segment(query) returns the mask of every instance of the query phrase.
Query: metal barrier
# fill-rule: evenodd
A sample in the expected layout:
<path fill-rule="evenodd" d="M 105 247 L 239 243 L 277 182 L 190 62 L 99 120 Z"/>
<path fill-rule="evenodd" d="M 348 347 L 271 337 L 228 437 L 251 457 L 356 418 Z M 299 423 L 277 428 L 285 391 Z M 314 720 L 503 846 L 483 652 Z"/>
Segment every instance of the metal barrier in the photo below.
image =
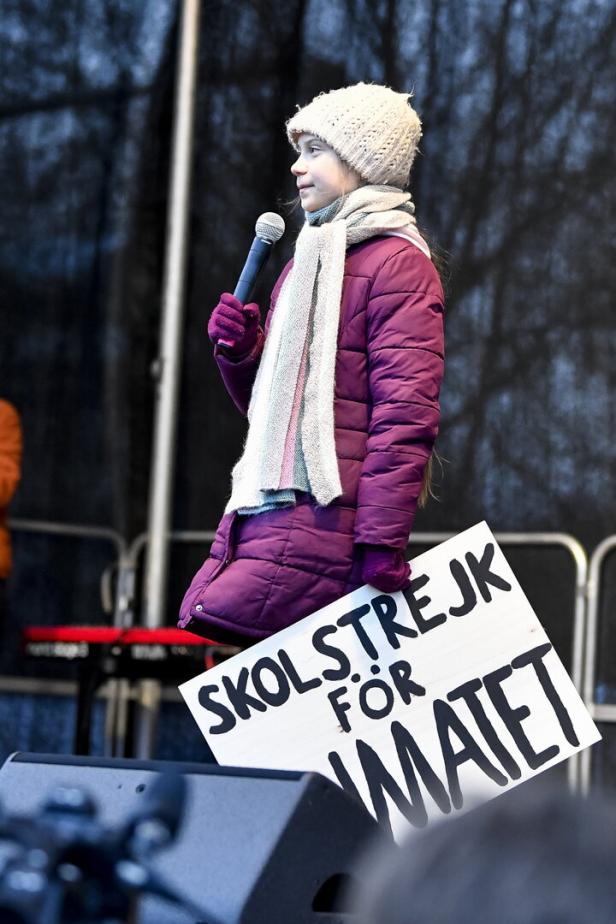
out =
<path fill-rule="evenodd" d="M 64 537 L 92 539 L 106 541 L 113 545 L 116 553 L 116 559 L 119 563 L 126 554 L 128 547 L 126 541 L 117 531 L 103 527 L 92 527 L 73 524 L 65 524 L 49 521 L 44 521 L 16 518 L 10 518 L 7 523 L 12 532 L 27 532 L 36 534 L 60 536 Z M 108 575 L 105 571 L 101 577 L 100 591 L 103 610 L 108 612 L 116 606 L 109 606 L 109 590 Z"/>
<path fill-rule="evenodd" d="M 64 524 L 51 521 L 45 521 L 17 518 L 9 518 L 8 525 L 11 531 L 20 531 L 72 537 L 91 538 L 106 540 L 114 545 L 119 555 L 126 550 L 127 544 L 123 537 L 116 531 L 106 527 L 94 527 L 72 524 Z"/>
<path fill-rule="evenodd" d="M 589 576 L 587 586 L 587 607 L 585 641 L 585 662 L 583 672 L 583 699 L 594 720 L 609 723 L 616 723 L 616 704 L 603 704 L 595 702 L 597 647 L 598 647 L 599 627 L 600 593 L 602 571 L 605 560 L 616 547 L 616 535 L 605 538 L 597 547 L 590 558 Z M 590 789 L 592 761 L 592 750 L 588 747 L 580 756 L 580 787 L 582 792 L 588 793 Z"/>
<path fill-rule="evenodd" d="M 571 555 L 575 568 L 575 594 L 573 636 L 571 658 L 571 678 L 578 692 L 582 695 L 584 679 L 584 645 L 586 633 L 586 614 L 588 559 L 585 550 L 578 540 L 566 533 L 498 533 L 494 536 L 500 546 L 550 546 L 563 548 Z M 581 787 L 581 758 L 588 750 L 574 755 L 567 761 L 567 776 L 569 788 L 573 791 L 579 791 Z M 452 537 L 455 533 L 425 533 L 411 536 L 408 544 L 435 544 Z"/>
<path fill-rule="evenodd" d="M 11 531 L 69 538 L 77 538 L 109 542 L 114 548 L 114 565 L 118 567 L 118 579 L 115 600 L 112 599 L 109 569 L 105 569 L 100 579 L 101 604 L 104 612 L 113 614 L 114 623 L 120 612 L 121 603 L 120 599 L 122 566 L 128 550 L 127 542 L 117 531 L 103 527 L 94 527 L 18 518 L 10 518 L 7 523 Z M 77 684 L 40 679 L 0 676 L 0 692 L 9 693 L 16 692 L 51 695 L 70 695 L 70 691 L 77 691 Z M 100 693 L 101 697 L 107 700 L 105 724 L 105 751 L 107 755 L 112 749 L 113 733 L 116 721 L 115 712 L 118 695 L 114 685 L 119 681 L 110 681 Z"/>
<path fill-rule="evenodd" d="M 602 706 L 593 702 L 597 631 L 599 578 L 603 558 L 616 544 L 616 536 L 605 540 L 594 553 L 589 572 L 587 556 L 579 541 L 565 533 L 495 533 L 496 540 L 502 547 L 524 547 L 543 546 L 560 547 L 569 553 L 575 568 L 575 592 L 571 671 L 572 680 L 595 718 L 605 721 L 616 721 L 616 706 Z M 106 612 L 113 597 L 113 624 L 122 627 L 134 625 L 137 580 L 140 556 L 148 544 L 148 533 L 141 533 L 129 546 L 120 534 L 110 529 L 12 518 L 9 523 L 11 530 L 60 536 L 104 540 L 114 545 L 116 559 L 112 567 L 118 571 L 115 592 L 111 591 L 111 576 L 107 568 L 101 577 L 101 593 Z M 122 754 L 126 735 L 128 700 L 134 698 L 127 681 L 120 679 L 109 683 L 104 695 L 108 702 L 105 729 L 105 753 Z M 590 770 L 590 754 L 588 749 L 570 759 L 568 763 L 568 778 L 571 788 L 587 788 Z M 174 531 L 169 534 L 169 542 L 186 544 L 211 543 L 215 537 L 215 531 Z M 408 546 L 434 546 L 454 536 L 455 532 L 426 532 L 413 534 L 409 539 Z M 161 694 L 156 681 L 146 681 L 138 700 L 148 697 L 148 710 Z M 15 690 L 15 678 L 0 677 L 0 692 Z M 151 756 L 153 741 L 147 740 L 142 742 L 140 756 Z"/>
<path fill-rule="evenodd" d="M 502 547 L 524 547 L 545 546 L 561 548 L 568 552 L 573 562 L 575 571 L 575 591 L 571 670 L 571 678 L 581 696 L 583 687 L 584 645 L 586 630 L 586 590 L 588 570 L 588 560 L 584 549 L 577 539 L 565 533 L 504 533 L 495 533 L 496 540 Z M 135 588 L 139 557 L 147 545 L 148 538 L 147 533 L 141 533 L 131 544 L 125 556 L 125 564 L 129 570 L 124 585 Z M 189 543 L 211 543 L 216 535 L 214 531 L 179 531 L 168 534 L 170 542 Z M 411 534 L 408 546 L 433 546 L 453 537 L 455 532 L 425 532 Z M 574 755 L 568 762 L 567 772 L 569 784 L 572 789 L 578 789 L 580 784 L 579 755 Z M 131 625 L 134 618 L 134 598 L 125 598 L 123 602 L 124 610 L 117 615 L 121 619 L 129 619 Z M 156 698 L 155 682 L 148 681 L 143 693 L 147 700 L 147 708 L 150 713 Z M 144 758 L 151 757 L 154 742 L 146 736 L 140 739 L 139 756 Z"/>
<path fill-rule="evenodd" d="M 136 537 L 120 557 L 118 579 L 118 591 L 116 597 L 116 609 L 114 615 L 114 624 L 123 627 L 133 626 L 135 622 L 135 603 L 136 585 L 140 556 L 148 544 L 148 532 L 143 532 Z M 174 531 L 168 534 L 169 543 L 211 543 L 215 537 L 215 531 Z"/>
<path fill-rule="evenodd" d="M 584 645 L 586 606 L 586 586 L 588 570 L 588 561 L 586 553 L 579 541 L 566 533 L 502 533 L 496 532 L 494 536 L 499 545 L 505 547 L 522 547 L 545 546 L 560 547 L 567 551 L 572 558 L 575 568 L 575 592 L 573 638 L 572 643 L 571 676 L 574 684 L 581 696 L 583 683 Z M 435 545 L 453 537 L 456 533 L 431 533 L 427 532 L 411 535 L 408 545 Z"/>
<path fill-rule="evenodd" d="M 128 720 L 128 700 L 136 701 L 135 738 L 135 753 L 137 757 L 147 758 L 154 754 L 156 731 L 161 695 L 161 683 L 155 680 L 140 680 L 137 686 L 137 693 L 133 694 L 127 681 L 119 680 L 116 689 L 116 696 L 109 706 L 108 714 L 111 718 L 115 709 L 115 721 L 109 729 L 108 734 L 111 741 L 111 754 L 124 755 Z M 117 608 L 114 619 L 115 624 L 125 627 L 135 624 L 135 596 L 140 555 L 148 545 L 148 532 L 143 532 L 136 537 L 122 558 L 118 578 Z M 215 531 L 176 531 L 168 534 L 169 542 L 193 543 L 212 542 L 215 536 Z M 147 591 L 144 583 L 143 597 L 145 602 Z"/>

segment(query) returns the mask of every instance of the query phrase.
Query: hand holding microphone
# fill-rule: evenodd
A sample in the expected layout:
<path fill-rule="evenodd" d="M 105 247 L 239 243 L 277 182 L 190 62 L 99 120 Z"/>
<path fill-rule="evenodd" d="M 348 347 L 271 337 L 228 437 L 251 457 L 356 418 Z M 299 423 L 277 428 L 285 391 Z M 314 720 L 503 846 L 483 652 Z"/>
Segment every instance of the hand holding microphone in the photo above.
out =
<path fill-rule="evenodd" d="M 210 340 L 215 344 L 219 344 L 238 355 L 249 352 L 256 340 L 259 323 L 259 306 L 255 304 L 242 305 L 241 301 L 230 293 L 223 293 L 218 304 L 211 314 L 207 329 Z"/>
<path fill-rule="evenodd" d="M 256 340 L 259 322 L 259 309 L 255 303 L 246 304 L 254 287 L 258 275 L 267 261 L 273 245 L 283 235 L 285 228 L 284 219 L 275 213 L 268 212 L 261 215 L 255 225 L 255 237 L 233 295 L 224 292 L 212 314 L 208 326 L 208 334 L 211 340 L 238 355 L 249 352 Z"/>

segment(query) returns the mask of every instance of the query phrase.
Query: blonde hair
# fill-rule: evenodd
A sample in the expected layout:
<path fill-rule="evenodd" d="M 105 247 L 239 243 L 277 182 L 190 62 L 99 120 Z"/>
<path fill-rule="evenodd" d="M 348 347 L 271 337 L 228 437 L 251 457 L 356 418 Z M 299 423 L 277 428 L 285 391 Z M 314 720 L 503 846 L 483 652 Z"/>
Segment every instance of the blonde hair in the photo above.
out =
<path fill-rule="evenodd" d="M 434 492 L 433 488 L 434 464 L 437 463 L 442 475 L 444 470 L 443 466 L 444 458 L 440 456 L 437 450 L 433 449 L 424 469 L 420 494 L 418 500 L 418 508 L 424 508 L 427 504 L 429 499 L 441 500 Z"/>

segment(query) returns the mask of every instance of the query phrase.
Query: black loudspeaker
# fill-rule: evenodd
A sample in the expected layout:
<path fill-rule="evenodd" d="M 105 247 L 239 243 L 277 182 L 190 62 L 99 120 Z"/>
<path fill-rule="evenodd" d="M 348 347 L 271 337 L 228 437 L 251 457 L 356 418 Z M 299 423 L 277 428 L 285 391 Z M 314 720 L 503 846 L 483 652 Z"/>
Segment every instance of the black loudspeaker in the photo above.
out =
<path fill-rule="evenodd" d="M 98 817 L 104 825 L 119 826 L 140 808 L 160 770 L 179 770 L 187 782 L 187 797 L 182 824 L 174 844 L 156 853 L 151 865 L 173 890 L 208 911 L 223 924 L 341 924 L 355 919 L 341 904 L 347 884 L 353 879 L 355 857 L 366 842 L 382 836 L 371 814 L 334 784 L 320 774 L 232 768 L 198 764 L 17 753 L 8 758 L 0 770 L 0 805 L 5 813 L 36 816 L 51 791 L 60 786 L 78 787 L 91 796 L 98 807 Z M 139 924 L 195 924 L 199 919 L 157 897 L 143 899 L 138 918 Z"/>

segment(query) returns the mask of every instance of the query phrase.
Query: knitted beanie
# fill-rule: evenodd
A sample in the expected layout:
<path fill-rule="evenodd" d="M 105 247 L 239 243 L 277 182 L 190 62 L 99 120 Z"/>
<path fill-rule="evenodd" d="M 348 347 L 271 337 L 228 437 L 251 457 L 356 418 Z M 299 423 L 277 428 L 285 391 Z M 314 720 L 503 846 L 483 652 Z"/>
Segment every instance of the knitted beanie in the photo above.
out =
<path fill-rule="evenodd" d="M 337 154 L 365 180 L 372 184 L 385 184 L 404 189 L 408 182 L 410 170 L 421 135 L 421 121 L 409 104 L 410 94 L 397 92 L 383 85 L 359 83 L 355 85 L 319 94 L 307 105 L 296 112 L 286 123 L 287 137 L 296 149 L 298 136 L 305 132 L 317 136 L 334 149 Z"/>

